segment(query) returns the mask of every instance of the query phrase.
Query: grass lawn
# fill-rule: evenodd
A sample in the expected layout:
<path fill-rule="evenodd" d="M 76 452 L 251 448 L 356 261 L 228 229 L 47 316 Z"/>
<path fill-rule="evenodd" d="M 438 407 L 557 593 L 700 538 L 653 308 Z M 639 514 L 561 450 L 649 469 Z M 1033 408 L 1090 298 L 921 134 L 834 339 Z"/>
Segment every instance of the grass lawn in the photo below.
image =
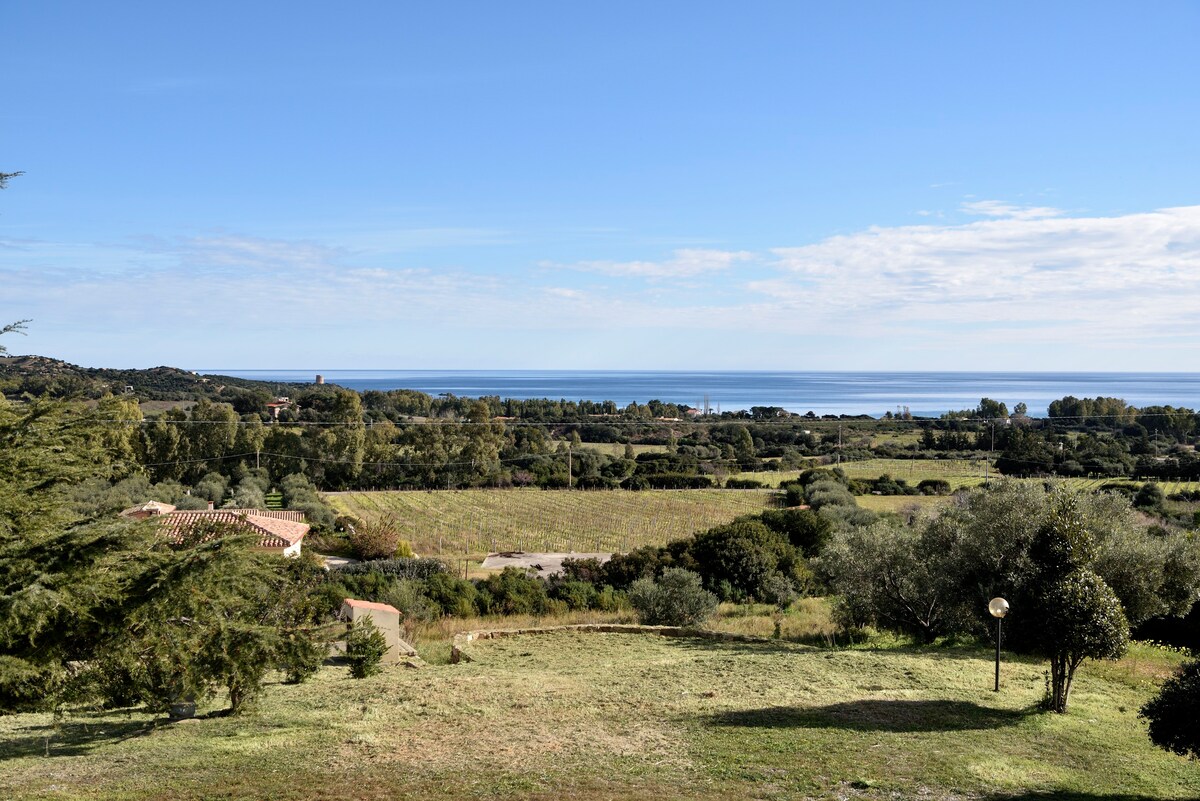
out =
<path fill-rule="evenodd" d="M 138 713 L 71 718 L 56 728 L 46 714 L 0 717 L 0 797 L 15 799 L 254 799 L 530 798 L 787 799 L 795 798 L 1062 799 L 1194 799 L 1200 796 L 1200 765 L 1153 748 L 1136 711 L 1179 657 L 1140 645 L 1120 664 L 1084 665 L 1065 717 L 1032 711 L 1043 689 L 1043 663 L 1005 658 L 1002 693 L 991 693 L 991 652 L 965 647 L 825 649 L 786 641 L 724 643 L 643 635 L 564 633 L 479 641 L 471 648 L 477 662 L 420 669 L 390 668 L 374 679 L 353 681 L 345 668 L 328 667 L 306 685 L 269 687 L 257 713 L 237 719 L 215 717 L 167 726 Z"/>

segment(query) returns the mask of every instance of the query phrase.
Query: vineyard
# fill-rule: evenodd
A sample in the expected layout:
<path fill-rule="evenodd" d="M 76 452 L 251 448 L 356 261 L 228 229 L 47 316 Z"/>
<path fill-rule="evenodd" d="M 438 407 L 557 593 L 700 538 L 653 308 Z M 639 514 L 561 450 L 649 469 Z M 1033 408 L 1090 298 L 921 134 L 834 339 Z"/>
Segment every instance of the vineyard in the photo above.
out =
<path fill-rule="evenodd" d="M 478 554 L 503 551 L 568 552 L 623 552 L 644 545 L 661 545 L 744 515 L 761 512 L 776 503 L 777 493 L 755 490 L 570 491 L 560 490 L 511 489 L 503 490 L 343 492 L 326 495 L 339 512 L 366 519 L 388 516 L 393 518 L 403 537 L 422 555 Z"/>

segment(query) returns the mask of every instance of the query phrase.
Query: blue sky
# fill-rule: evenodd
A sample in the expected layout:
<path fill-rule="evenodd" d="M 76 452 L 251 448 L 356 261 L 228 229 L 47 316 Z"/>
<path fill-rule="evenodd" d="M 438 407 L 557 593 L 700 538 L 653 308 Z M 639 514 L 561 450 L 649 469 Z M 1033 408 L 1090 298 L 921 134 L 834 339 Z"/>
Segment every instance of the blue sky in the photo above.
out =
<path fill-rule="evenodd" d="M 94 366 L 174 365 L 191 368 L 1195 370 L 1200 334 L 1200 60 L 1196 3 L 428 3 L 9 3 L 0 4 L 0 172 L 25 171 L 0 194 L 0 323 L 30 317 L 28 337 L 8 337 L 7 348 Z"/>

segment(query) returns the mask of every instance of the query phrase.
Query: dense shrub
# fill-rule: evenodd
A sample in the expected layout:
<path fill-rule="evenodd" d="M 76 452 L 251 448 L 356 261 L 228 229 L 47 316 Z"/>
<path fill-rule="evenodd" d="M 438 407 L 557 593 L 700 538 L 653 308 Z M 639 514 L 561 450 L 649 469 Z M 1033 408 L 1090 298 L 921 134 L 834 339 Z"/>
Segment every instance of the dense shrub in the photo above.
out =
<path fill-rule="evenodd" d="M 627 589 L 637 580 L 643 578 L 653 578 L 661 573 L 667 567 L 671 566 L 672 559 L 666 549 L 654 546 L 644 546 L 624 554 L 615 554 L 603 567 L 604 582 L 618 589 Z"/>
<path fill-rule="evenodd" d="M 766 511 L 760 515 L 761 521 L 770 529 L 782 535 L 807 558 L 815 556 L 821 551 L 828 539 L 832 530 L 831 522 L 811 510 L 797 509 L 782 509 Z"/>
<path fill-rule="evenodd" d="M 832 481 L 847 485 L 848 480 L 844 472 L 839 468 L 812 468 L 802 472 L 796 480 L 801 486 L 807 487 L 818 482 L 827 481 Z"/>
<path fill-rule="evenodd" d="M 277 668 L 285 674 L 285 682 L 289 684 L 301 683 L 317 673 L 324 662 L 328 652 L 328 643 L 321 639 L 293 632 L 284 636 L 277 648 Z"/>
<path fill-rule="evenodd" d="M 951 493 L 952 488 L 949 482 L 943 479 L 924 479 L 917 484 L 917 491 L 924 495 L 947 495 Z"/>
<path fill-rule="evenodd" d="M 806 494 L 804 485 L 794 482 L 784 482 L 779 486 L 784 492 L 784 497 L 783 502 L 785 507 L 796 507 L 806 505 Z"/>
<path fill-rule="evenodd" d="M 1138 508 L 1150 510 L 1158 508 L 1162 506 L 1164 499 L 1164 494 L 1159 484 L 1155 482 L 1145 482 L 1137 492 L 1133 499 L 1133 505 Z"/>
<path fill-rule="evenodd" d="M 391 586 L 380 596 L 380 602 L 393 606 L 401 612 L 406 622 L 426 622 L 431 621 L 442 615 L 442 608 L 428 596 L 426 582 L 413 579 L 404 579 L 391 582 Z"/>
<path fill-rule="evenodd" d="M 822 480 L 809 485 L 806 491 L 808 505 L 817 510 L 824 506 L 830 505 L 854 507 L 856 503 L 852 495 L 845 485 L 839 482 L 830 480 Z"/>
<path fill-rule="evenodd" d="M 488 614 L 544 614 L 549 608 L 549 599 L 544 582 L 515 567 L 507 567 L 499 574 L 494 574 L 481 581 L 478 586 L 480 609 Z"/>
<path fill-rule="evenodd" d="M 703 588 L 700 576 L 690 571 L 678 568 L 667 568 L 658 579 L 640 579 L 631 586 L 628 600 L 637 612 L 642 623 L 650 625 L 696 625 L 711 617 L 717 607 L 717 597 Z"/>
<path fill-rule="evenodd" d="M 765 592 L 765 584 L 770 577 L 779 574 L 789 581 L 801 581 L 807 579 L 808 571 L 797 551 L 783 535 L 770 529 L 759 520 L 752 518 L 742 518 L 726 525 L 716 527 L 695 535 L 688 550 L 698 572 L 709 589 L 716 590 L 723 600 L 762 599 Z"/>
<path fill-rule="evenodd" d="M 346 636 L 346 658 L 350 665 L 351 675 L 355 678 L 365 678 L 380 673 L 382 659 L 387 650 L 387 644 L 383 633 L 373 625 L 369 618 L 363 618 L 352 625 Z"/>
<path fill-rule="evenodd" d="M 593 584 L 580 581 L 561 581 L 553 584 L 550 590 L 550 597 L 564 602 L 570 610 L 584 610 L 592 608 L 596 605 L 598 594 L 597 588 Z"/>
<path fill-rule="evenodd" d="M 1200 660 L 1192 660 L 1182 664 L 1173 676 L 1167 679 L 1156 696 L 1141 708 L 1139 716 L 1146 719 L 1149 724 L 1148 735 L 1155 745 L 1178 754 L 1200 759 Z"/>
<path fill-rule="evenodd" d="M 760 481 L 749 479 L 728 479 L 725 484 L 725 488 L 730 489 L 740 489 L 744 490 L 751 489 L 760 489 L 765 487 L 764 483 Z"/>
<path fill-rule="evenodd" d="M 427 579 L 439 573 L 450 573 L 449 567 L 439 560 L 428 558 L 396 558 L 394 559 L 380 559 L 344 565 L 333 569 L 332 574 L 342 576 L 364 575 L 372 573 L 399 579 Z"/>
<path fill-rule="evenodd" d="M 588 582 L 592 584 L 603 584 L 605 575 L 605 566 L 598 558 L 579 559 L 571 558 L 565 558 L 562 562 L 562 576 L 564 580 Z"/>
<path fill-rule="evenodd" d="M 442 614 L 464 617 L 472 617 L 477 613 L 479 604 L 479 592 L 472 582 L 452 576 L 447 573 L 434 573 L 424 583 L 425 591 L 432 602 L 437 605 Z"/>

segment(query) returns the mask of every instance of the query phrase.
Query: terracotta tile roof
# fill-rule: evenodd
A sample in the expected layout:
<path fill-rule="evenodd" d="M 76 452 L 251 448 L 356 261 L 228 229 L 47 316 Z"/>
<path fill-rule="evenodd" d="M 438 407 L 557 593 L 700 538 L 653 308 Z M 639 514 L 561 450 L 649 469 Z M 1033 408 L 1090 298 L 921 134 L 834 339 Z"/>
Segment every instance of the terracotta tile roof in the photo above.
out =
<path fill-rule="evenodd" d="M 195 511 L 175 511 L 159 516 L 159 523 L 164 529 L 167 535 L 173 539 L 180 539 L 186 531 L 201 523 L 217 523 L 231 526 L 259 535 L 259 546 L 265 548 L 288 548 L 302 540 L 309 530 L 309 524 L 260 514 L 260 510 L 239 511 L 235 510 L 199 510 Z"/>
<path fill-rule="evenodd" d="M 387 604 L 351 599 L 348 598 L 344 600 L 344 605 L 354 608 L 358 608 L 389 612 L 399 614 L 399 610 L 392 606 Z"/>

